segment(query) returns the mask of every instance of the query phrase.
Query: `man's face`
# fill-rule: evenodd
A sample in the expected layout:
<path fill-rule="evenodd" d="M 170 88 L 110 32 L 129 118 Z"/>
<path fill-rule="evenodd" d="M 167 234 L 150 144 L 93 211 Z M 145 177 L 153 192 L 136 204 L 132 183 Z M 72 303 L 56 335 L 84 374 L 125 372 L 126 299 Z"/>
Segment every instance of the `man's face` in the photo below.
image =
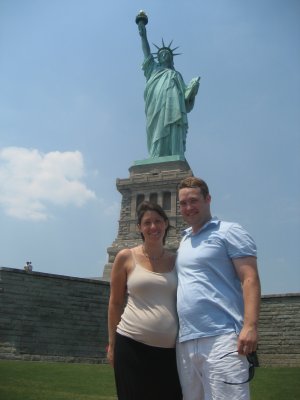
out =
<path fill-rule="evenodd" d="M 179 190 L 179 201 L 181 213 L 184 219 L 193 229 L 193 231 L 199 230 L 211 217 L 210 210 L 210 204 L 211 198 L 208 194 L 205 198 L 202 193 L 200 188 L 183 188 Z"/>

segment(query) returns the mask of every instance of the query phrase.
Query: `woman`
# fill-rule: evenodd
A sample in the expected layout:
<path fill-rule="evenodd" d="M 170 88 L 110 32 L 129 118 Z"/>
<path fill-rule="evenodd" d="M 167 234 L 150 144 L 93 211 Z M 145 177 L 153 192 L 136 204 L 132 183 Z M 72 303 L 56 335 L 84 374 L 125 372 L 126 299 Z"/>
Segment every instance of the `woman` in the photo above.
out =
<path fill-rule="evenodd" d="M 176 367 L 175 344 L 178 328 L 178 323 L 176 311 L 176 299 L 177 277 L 174 267 L 175 255 L 164 249 L 164 243 L 169 227 L 168 217 L 159 205 L 147 202 L 143 202 L 138 209 L 138 228 L 144 243 L 131 249 L 123 249 L 117 255 L 112 269 L 111 280 L 111 288 L 108 317 L 109 342 L 108 353 L 108 360 L 114 367 L 117 391 L 119 400 L 182 400 L 181 390 Z M 127 297 L 127 305 L 123 308 Z"/>

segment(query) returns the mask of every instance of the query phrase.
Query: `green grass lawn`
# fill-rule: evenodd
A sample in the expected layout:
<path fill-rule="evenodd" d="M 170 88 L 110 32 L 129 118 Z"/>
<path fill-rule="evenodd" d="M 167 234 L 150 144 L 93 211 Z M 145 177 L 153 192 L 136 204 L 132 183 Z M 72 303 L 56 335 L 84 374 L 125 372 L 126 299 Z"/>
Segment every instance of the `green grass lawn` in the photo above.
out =
<path fill-rule="evenodd" d="M 105 365 L 70 364 L 58 363 L 8 361 L 0 360 L 0 400 L 7 400 L 115 400 L 116 398 L 112 367 Z M 256 368 L 255 378 L 251 383 L 252 400 L 300 400 L 300 368 Z"/>
<path fill-rule="evenodd" d="M 255 369 L 255 379 L 250 383 L 251 393 L 251 400 L 300 400 L 300 368 L 264 368 L 260 367 Z"/>
<path fill-rule="evenodd" d="M 115 389 L 112 366 L 107 365 L 74 364 L 58 363 L 52 363 L 21 361 L 6 361 L 0 360 L 0 400 L 110 400 L 117 399 Z"/>

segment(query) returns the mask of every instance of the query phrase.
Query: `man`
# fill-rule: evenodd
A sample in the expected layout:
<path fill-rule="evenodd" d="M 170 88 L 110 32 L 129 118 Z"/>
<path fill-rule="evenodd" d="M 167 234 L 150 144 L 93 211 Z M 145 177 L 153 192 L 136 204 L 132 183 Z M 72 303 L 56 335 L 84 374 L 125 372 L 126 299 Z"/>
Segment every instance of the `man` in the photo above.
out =
<path fill-rule="evenodd" d="M 179 201 L 182 217 L 191 226 L 186 231 L 179 248 L 177 260 L 178 282 L 177 305 L 180 326 L 177 353 L 178 369 L 183 391 L 184 400 L 249 400 L 248 367 L 247 356 L 256 350 L 258 338 L 257 330 L 260 301 L 260 283 L 257 268 L 255 243 L 248 233 L 238 224 L 221 221 L 216 218 L 212 218 L 210 208 L 211 198 L 207 184 L 203 180 L 193 177 L 188 177 L 179 184 Z"/>
<path fill-rule="evenodd" d="M 154 60 L 147 37 L 145 23 L 141 20 L 138 24 L 139 33 L 141 37 L 144 60 L 142 67 L 146 78 L 146 86 L 144 94 L 145 104 L 145 110 L 147 122 L 147 140 L 148 150 L 150 158 L 177 155 L 183 156 L 186 148 L 186 138 L 188 127 L 187 113 L 193 109 L 195 99 L 199 86 L 199 77 L 192 79 L 188 86 L 185 84 L 180 73 L 174 69 L 173 57 L 178 54 L 173 53 L 175 49 L 171 49 L 171 42 L 167 47 L 162 40 L 162 47 L 156 46 L 158 50 L 156 54 L 157 62 Z"/>

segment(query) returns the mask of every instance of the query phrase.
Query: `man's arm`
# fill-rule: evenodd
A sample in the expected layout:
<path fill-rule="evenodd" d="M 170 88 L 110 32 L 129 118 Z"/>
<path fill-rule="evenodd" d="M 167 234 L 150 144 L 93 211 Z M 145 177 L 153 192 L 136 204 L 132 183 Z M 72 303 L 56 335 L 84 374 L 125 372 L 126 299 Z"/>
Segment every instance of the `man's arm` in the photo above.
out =
<path fill-rule="evenodd" d="M 258 339 L 258 321 L 259 317 L 261 293 L 260 282 L 257 266 L 257 262 L 255 257 L 250 256 L 241 258 L 233 259 L 234 266 L 242 284 L 244 304 L 244 324 L 238 340 L 238 353 L 246 355 L 256 350 Z"/>

